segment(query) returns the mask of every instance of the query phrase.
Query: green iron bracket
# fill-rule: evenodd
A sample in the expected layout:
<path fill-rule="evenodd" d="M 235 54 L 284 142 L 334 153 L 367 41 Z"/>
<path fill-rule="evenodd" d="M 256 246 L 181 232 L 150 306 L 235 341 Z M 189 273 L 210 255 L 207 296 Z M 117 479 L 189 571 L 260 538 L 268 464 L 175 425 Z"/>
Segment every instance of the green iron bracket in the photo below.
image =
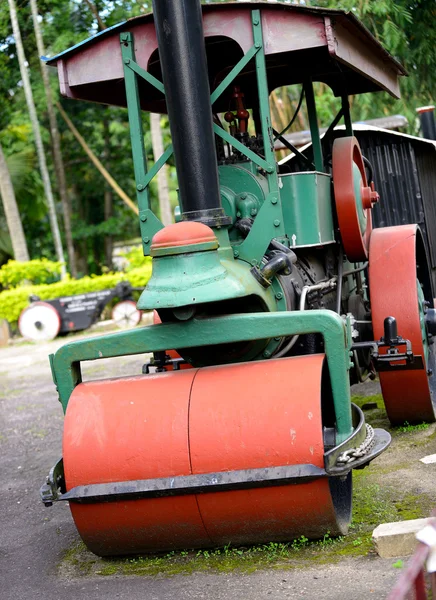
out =
<path fill-rule="evenodd" d="M 231 145 L 260 169 L 266 173 L 269 191 L 268 200 L 261 209 L 257 221 L 263 222 L 254 224 L 253 229 L 242 244 L 235 251 L 235 255 L 252 264 L 259 264 L 271 240 L 285 235 L 280 199 L 277 170 L 275 158 L 269 104 L 269 98 L 260 13 L 260 10 L 252 10 L 253 40 L 254 44 L 211 94 L 211 105 L 213 105 L 248 63 L 254 58 L 257 77 L 259 97 L 259 111 L 264 142 L 264 159 L 245 146 L 224 129 L 214 123 L 214 132 Z M 137 64 L 135 58 L 133 33 L 121 33 L 120 39 L 123 61 L 132 148 L 142 240 L 145 255 L 150 255 L 150 243 L 153 235 L 164 226 L 151 211 L 149 197 L 149 183 L 174 152 L 171 144 L 148 172 L 145 152 L 138 83 L 139 76 L 165 95 L 164 84 Z"/>
<path fill-rule="evenodd" d="M 70 397 L 74 389 L 81 381 L 80 361 L 84 361 L 161 351 L 176 347 L 186 348 L 264 339 L 310 333 L 320 333 L 324 339 L 324 345 L 329 368 L 336 419 L 337 443 L 344 441 L 353 430 L 351 414 L 349 376 L 349 353 L 350 343 L 346 331 L 346 325 L 339 315 L 329 310 L 302 311 L 235 315 L 211 319 L 198 320 L 194 319 L 183 324 L 164 324 L 145 327 L 123 332 L 119 332 L 102 337 L 72 342 L 61 347 L 50 360 L 61 403 L 65 412 Z"/>
<path fill-rule="evenodd" d="M 149 255 L 151 240 L 155 233 L 163 228 L 163 224 L 151 210 L 150 205 L 148 184 L 151 179 L 147 173 L 147 159 L 144 144 L 144 135 L 142 123 L 137 75 L 139 70 L 139 74 L 162 91 L 163 86 L 160 82 L 138 66 L 135 62 L 135 55 L 132 33 L 121 33 L 120 39 L 124 70 L 125 83 L 132 151 L 138 203 L 141 235 L 144 255 Z M 159 167 L 155 164 L 152 170 L 154 176 L 165 161 L 158 160 Z"/>

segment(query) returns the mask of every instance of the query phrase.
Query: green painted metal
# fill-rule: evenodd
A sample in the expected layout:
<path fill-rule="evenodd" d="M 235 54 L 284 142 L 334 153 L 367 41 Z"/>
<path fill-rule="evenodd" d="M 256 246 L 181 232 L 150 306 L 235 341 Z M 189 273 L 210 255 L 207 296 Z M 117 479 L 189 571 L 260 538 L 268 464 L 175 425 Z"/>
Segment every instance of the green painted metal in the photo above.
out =
<path fill-rule="evenodd" d="M 285 235 L 285 231 L 282 208 L 279 193 L 270 193 L 261 207 L 255 220 L 254 221 L 250 232 L 246 239 L 239 245 L 234 247 L 235 255 L 253 265 L 259 264 L 267 249 L 272 239 L 280 238 Z"/>
<path fill-rule="evenodd" d="M 301 311 L 236 315 L 204 320 L 192 320 L 185 322 L 181 328 L 179 324 L 169 324 L 157 325 L 111 334 L 106 336 L 72 342 L 59 349 L 52 359 L 53 369 L 60 400 L 65 411 L 72 392 L 77 384 L 81 382 L 80 362 L 129 355 L 142 354 L 154 351 L 162 351 L 175 347 L 191 347 L 204 346 L 310 333 L 320 333 L 323 337 L 330 375 L 336 419 L 337 442 L 342 442 L 352 433 L 352 426 L 349 379 L 348 375 L 349 361 L 349 341 L 346 335 L 346 324 L 336 313 L 326 310 L 313 310 Z"/>
<path fill-rule="evenodd" d="M 121 49 L 124 66 L 124 72 L 132 152 L 137 192 L 141 234 L 144 256 L 150 255 L 150 243 L 153 235 L 164 226 L 150 209 L 149 190 L 145 183 L 147 176 L 147 161 L 144 143 L 144 137 L 141 114 L 138 84 L 136 73 L 131 69 L 131 65 L 135 58 L 133 37 L 131 33 L 122 33 L 121 38 Z"/>
<path fill-rule="evenodd" d="M 209 250 L 201 252 L 196 252 L 158 257 L 153 260 L 153 273 L 137 304 L 138 309 L 143 310 L 170 308 L 243 298 L 252 295 L 260 297 L 263 303 L 272 311 L 277 310 L 273 291 L 262 287 L 251 274 L 246 264 L 240 261 L 222 259 L 221 254 L 215 250 Z"/>
<path fill-rule="evenodd" d="M 268 179 L 258 171 L 253 163 L 241 163 L 237 165 L 225 165 L 219 166 L 219 175 L 222 204 L 226 214 L 231 217 L 234 223 L 237 218 L 252 218 L 257 215 L 268 193 Z M 240 241 L 240 235 L 238 231 L 234 229 L 230 229 L 230 238 L 235 241 Z"/>
<path fill-rule="evenodd" d="M 266 162 L 266 161 L 243 144 L 224 129 L 215 123 L 213 125 L 214 131 L 217 135 L 226 141 L 237 150 L 242 154 L 261 168 L 267 172 L 271 172 L 275 171 L 275 162 L 274 164 Z"/>
<path fill-rule="evenodd" d="M 224 79 L 211 94 L 211 105 L 213 105 L 221 95 L 234 80 L 236 77 L 242 70 L 250 61 L 260 49 L 253 46 L 248 51 L 235 66 Z"/>
<path fill-rule="evenodd" d="M 270 193 L 278 193 L 279 189 L 277 171 L 277 166 L 274 151 L 274 139 L 272 130 L 269 101 L 269 90 L 268 85 L 264 51 L 260 9 L 252 10 L 252 21 L 254 45 L 260 50 L 256 55 L 255 61 L 259 102 L 259 113 L 262 129 L 262 134 L 264 142 L 264 153 L 266 162 L 270 165 L 273 165 L 273 170 L 268 170 L 267 174 Z"/>
<path fill-rule="evenodd" d="M 173 152 L 173 147 L 171 143 L 161 156 L 155 163 L 148 173 L 142 185 L 147 188 L 150 182 L 157 174 L 170 157 L 172 156 Z"/>
<path fill-rule="evenodd" d="M 163 83 L 139 66 L 134 60 L 128 59 L 123 62 L 138 75 L 149 83 L 164 95 L 165 95 L 165 91 Z M 124 36 L 122 34 L 121 38 Z"/>
<path fill-rule="evenodd" d="M 354 193 L 356 200 L 356 207 L 360 228 L 362 235 L 365 233 L 367 225 L 367 218 L 363 207 L 362 200 L 362 194 L 361 190 L 362 186 L 362 178 L 360 170 L 358 166 L 354 162 L 352 167 L 353 171 L 353 183 Z"/>
<path fill-rule="evenodd" d="M 342 101 L 342 108 L 346 134 L 348 136 L 353 136 L 353 129 L 348 96 L 347 94 L 344 94 L 341 99 Z"/>
<path fill-rule="evenodd" d="M 311 134 L 312 144 L 315 166 L 317 171 L 324 172 L 323 155 L 318 123 L 316 107 L 312 81 L 306 80 L 303 87 L 305 92 L 307 111 L 308 111 L 309 123 Z"/>
<path fill-rule="evenodd" d="M 318 246 L 335 242 L 331 190 L 331 178 L 328 174 L 313 172 L 302 172 L 304 173 L 286 174 L 281 177 L 282 184 L 281 197 L 285 228 L 292 247 Z"/>

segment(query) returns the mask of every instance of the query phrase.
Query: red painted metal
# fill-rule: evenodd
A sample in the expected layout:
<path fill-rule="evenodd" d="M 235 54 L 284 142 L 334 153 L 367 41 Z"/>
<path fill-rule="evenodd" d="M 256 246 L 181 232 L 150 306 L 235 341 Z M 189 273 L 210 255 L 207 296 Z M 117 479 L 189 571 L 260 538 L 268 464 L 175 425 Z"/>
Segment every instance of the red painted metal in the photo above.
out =
<path fill-rule="evenodd" d="M 217 243 L 217 239 L 212 229 L 203 223 L 192 221 L 185 221 L 169 225 L 158 231 L 154 236 L 152 240 L 151 251 L 158 249 L 175 247 L 212 242 Z"/>
<path fill-rule="evenodd" d="M 386 600 L 428 600 L 436 598 L 436 573 L 432 573 L 428 575 L 428 586 L 425 579 L 426 570 L 426 562 L 430 552 L 430 548 L 425 544 L 420 542 L 415 552 L 409 561 L 406 568 L 400 576 L 397 582 Z M 428 524 L 436 529 L 436 519 L 432 519 Z"/>
<path fill-rule="evenodd" d="M 332 174 L 334 185 L 335 202 L 342 241 L 348 260 L 357 262 L 366 260 L 368 256 L 369 241 L 372 229 L 372 219 L 371 215 L 372 199 L 376 202 L 376 196 L 371 197 L 372 191 L 367 182 L 365 169 L 360 147 L 356 138 L 351 136 L 336 139 L 333 144 L 332 167 Z M 360 196 L 356 197 L 354 181 L 354 169 L 356 165 L 359 170 L 362 182 Z M 365 215 L 366 226 L 363 232 L 359 219 L 358 204 L 359 202 Z"/>
<path fill-rule="evenodd" d="M 306 356 L 86 383 L 77 386 L 71 397 L 66 414 L 63 447 L 64 465 L 67 489 L 80 485 L 292 464 L 309 463 L 323 468 L 323 442 L 321 412 L 321 381 L 324 355 Z M 338 533 L 337 519 L 327 479 L 320 479 L 310 483 L 227 492 L 94 504 L 71 504 L 71 511 L 80 534 L 90 550 L 101 555 L 126 554 L 168 549 L 202 547 L 292 539 L 301 535 L 316 537 L 327 531 Z"/>
<path fill-rule="evenodd" d="M 375 229 L 371 235 L 369 255 L 369 275 L 371 310 L 375 340 L 383 336 L 383 320 L 388 316 L 394 316 L 397 320 L 399 335 L 411 341 L 413 353 L 424 356 L 424 351 L 418 301 L 417 263 L 416 248 L 417 225 L 405 225 L 394 227 Z M 393 424 L 414 423 L 426 421 L 434 421 L 435 416 L 426 369 L 398 372 L 383 372 L 379 374 L 382 391 L 388 417 Z"/>
<path fill-rule="evenodd" d="M 205 39 L 208 48 L 208 37 L 215 48 L 217 38 L 231 40 L 240 46 L 241 55 L 246 53 L 253 44 L 251 13 L 252 8 L 261 8 L 265 55 L 282 54 L 281 67 L 270 70 L 270 88 L 302 82 L 305 76 L 311 76 L 330 85 L 337 96 L 342 93 L 343 77 L 332 72 L 330 57 L 339 63 L 346 79 L 349 94 L 360 93 L 384 89 L 399 98 L 398 77 L 405 74 L 404 70 L 359 23 L 351 14 L 333 10 L 288 5 L 284 6 L 273 6 L 267 3 L 245 4 L 238 3 L 222 5 L 216 4 L 203 6 Z M 124 78 L 119 38 L 121 31 L 132 31 L 135 41 L 136 62 L 145 70 L 149 70 L 150 61 L 157 60 L 157 43 L 152 14 L 137 17 L 86 42 L 54 59 L 58 65 L 61 93 L 68 97 L 125 106 Z M 165 106 L 160 95 L 150 86 L 145 84 L 141 96 L 141 103 L 144 109 L 156 112 L 165 111 Z M 300 68 L 289 52 L 311 51 L 311 61 Z M 210 74 L 211 81 L 218 85 L 228 66 L 217 63 L 217 71 Z M 245 74 L 246 88 L 253 85 L 250 75 Z M 225 110 L 229 99 L 223 97 L 221 110 Z"/>

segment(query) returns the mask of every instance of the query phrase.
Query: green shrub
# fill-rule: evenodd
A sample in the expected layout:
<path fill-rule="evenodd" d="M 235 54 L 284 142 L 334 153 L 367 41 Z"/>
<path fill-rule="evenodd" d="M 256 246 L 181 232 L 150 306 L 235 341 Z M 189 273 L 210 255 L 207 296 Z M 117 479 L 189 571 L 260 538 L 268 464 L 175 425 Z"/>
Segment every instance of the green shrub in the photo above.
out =
<path fill-rule="evenodd" d="M 0 268 L 0 284 L 6 288 L 13 288 L 25 284 L 25 285 L 34 284 L 34 285 L 51 283 L 58 280 L 61 269 L 61 262 L 57 262 L 51 261 L 45 258 L 21 262 L 14 260 L 10 260 Z"/>
<path fill-rule="evenodd" d="M 29 304 L 29 295 L 37 295 L 42 300 L 48 300 L 60 297 L 89 292 L 98 291 L 115 287 L 118 282 L 128 280 L 133 287 L 145 287 L 151 275 L 151 259 L 147 258 L 144 266 L 133 269 L 127 273 L 112 273 L 99 276 L 84 277 L 77 280 L 71 278 L 51 284 L 21 286 L 13 289 L 0 292 L 0 318 L 5 318 L 13 325 L 16 323 L 22 310 Z"/>
<path fill-rule="evenodd" d="M 143 267 L 149 257 L 144 257 L 142 246 L 137 246 L 126 252 L 121 254 L 128 260 L 129 264 L 125 269 L 126 273 L 130 271 L 137 268 Z"/>

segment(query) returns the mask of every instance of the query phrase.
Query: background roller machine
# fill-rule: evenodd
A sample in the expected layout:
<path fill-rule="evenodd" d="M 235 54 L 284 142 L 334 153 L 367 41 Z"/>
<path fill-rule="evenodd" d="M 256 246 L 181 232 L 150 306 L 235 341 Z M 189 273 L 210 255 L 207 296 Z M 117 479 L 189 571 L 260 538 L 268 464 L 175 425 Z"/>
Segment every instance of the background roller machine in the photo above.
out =
<path fill-rule="evenodd" d="M 67 344 L 50 357 L 54 379 L 65 414 L 62 460 L 55 465 L 41 491 L 44 503 L 68 500 L 79 533 L 90 550 L 102 556 L 162 550 L 251 543 L 345 533 L 351 518 L 352 468 L 363 468 L 389 445 L 390 434 L 367 425 L 361 410 L 350 401 L 350 384 L 380 372 L 384 398 L 391 422 L 434 420 L 433 383 L 434 357 L 431 335 L 435 328 L 432 287 L 419 228 L 413 225 L 371 230 L 371 207 L 379 198 L 366 174 L 365 163 L 352 130 L 347 95 L 384 89 L 398 96 L 398 77 L 405 73 L 353 16 L 337 11 L 250 2 L 200 7 L 198 0 L 154 0 L 154 15 L 145 15 L 108 30 L 48 61 L 57 65 L 62 93 L 68 97 L 128 106 L 143 250 L 153 257 L 153 274 L 137 305 L 140 310 L 155 309 L 158 325 Z M 282 171 L 275 161 L 268 99 L 271 88 L 295 83 L 302 83 L 312 132 L 312 147 L 303 155 L 291 148 L 304 166 L 299 172 Z M 165 228 L 150 209 L 148 183 L 173 152 L 178 176 L 180 207 L 178 222 Z M 82 383 L 80 365 L 82 361 L 150 352 L 155 356 L 142 375 Z M 326 137 L 343 118 L 346 135 L 334 141 L 331 157 L 325 154 L 318 129 L 312 81 L 325 81 L 342 100 L 342 106 Z M 140 109 L 168 113 L 173 144 L 148 172 Z"/>

